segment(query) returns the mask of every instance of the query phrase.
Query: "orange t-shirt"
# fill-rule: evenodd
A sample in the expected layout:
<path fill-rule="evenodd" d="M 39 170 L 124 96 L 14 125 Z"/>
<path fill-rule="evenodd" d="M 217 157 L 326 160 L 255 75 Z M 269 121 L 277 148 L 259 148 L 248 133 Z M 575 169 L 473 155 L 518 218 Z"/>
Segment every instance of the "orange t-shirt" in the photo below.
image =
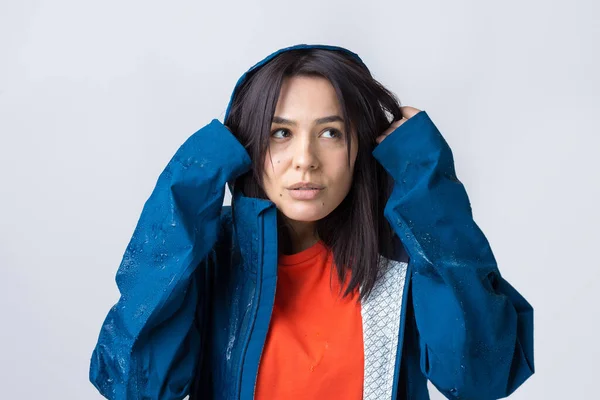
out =
<path fill-rule="evenodd" d="M 364 356 L 361 309 L 356 293 L 342 300 L 340 292 L 340 282 L 334 269 L 330 285 L 330 273 L 333 267 L 333 256 L 319 240 L 313 246 L 298 253 L 290 255 L 279 254 L 278 277 L 275 301 L 268 333 L 260 362 L 255 397 L 260 400 L 273 399 L 362 399 L 364 366 Z"/>

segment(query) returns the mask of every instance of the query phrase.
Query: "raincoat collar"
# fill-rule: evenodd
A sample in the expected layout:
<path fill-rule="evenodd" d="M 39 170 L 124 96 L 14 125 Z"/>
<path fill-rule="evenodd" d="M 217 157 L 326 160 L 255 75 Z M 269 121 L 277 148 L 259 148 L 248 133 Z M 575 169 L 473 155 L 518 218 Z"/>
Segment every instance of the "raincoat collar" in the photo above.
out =
<path fill-rule="evenodd" d="M 275 205 L 272 201 L 243 195 L 239 186 L 234 186 L 234 190 L 232 196 L 232 210 L 235 223 L 235 232 L 240 249 L 241 254 L 247 269 L 253 273 L 257 274 L 258 263 L 256 262 L 258 258 L 260 242 L 262 243 L 267 229 L 272 230 L 278 228 L 275 226 L 264 227 L 264 220 L 261 215 L 266 211 L 271 209 L 275 210 Z M 274 238 L 278 237 L 275 231 L 270 233 L 275 233 Z"/>
<path fill-rule="evenodd" d="M 238 209 L 239 210 L 235 212 L 235 216 L 243 219 L 250 218 L 257 218 L 261 212 L 268 208 L 275 206 L 275 203 L 269 200 L 245 196 L 239 187 L 234 186 L 232 197 L 232 201 L 235 205 L 239 205 Z M 243 215 L 248 214 L 250 215 Z"/>

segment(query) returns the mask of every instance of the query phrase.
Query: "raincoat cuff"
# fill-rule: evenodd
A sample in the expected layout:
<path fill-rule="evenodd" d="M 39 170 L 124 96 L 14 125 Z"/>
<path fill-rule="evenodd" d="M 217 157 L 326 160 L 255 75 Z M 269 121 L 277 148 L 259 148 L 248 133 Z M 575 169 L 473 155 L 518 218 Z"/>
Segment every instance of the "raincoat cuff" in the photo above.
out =
<path fill-rule="evenodd" d="M 431 163 L 435 163 L 439 159 L 441 150 L 447 145 L 426 111 L 420 111 L 393 131 L 371 151 L 373 155 L 401 188 L 408 189 L 415 184 L 420 175 L 415 173 L 420 165 L 429 168 Z"/>
<path fill-rule="evenodd" d="M 217 119 L 213 119 L 210 123 L 200 129 L 190 136 L 186 141 L 178 150 L 175 157 L 181 164 L 188 167 L 193 164 L 202 168 L 212 169 L 216 167 L 222 168 L 225 180 L 233 179 L 249 170 L 251 166 L 251 160 L 249 155 L 244 147 L 227 127 Z"/>

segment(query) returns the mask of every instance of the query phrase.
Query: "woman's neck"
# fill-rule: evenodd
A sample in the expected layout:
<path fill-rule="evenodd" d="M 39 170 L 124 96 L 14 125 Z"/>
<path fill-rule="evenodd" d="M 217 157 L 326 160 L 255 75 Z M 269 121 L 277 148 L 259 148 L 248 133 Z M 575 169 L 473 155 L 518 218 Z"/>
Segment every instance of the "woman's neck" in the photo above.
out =
<path fill-rule="evenodd" d="M 312 221 L 308 222 L 291 220 L 281 214 L 281 222 L 279 225 L 279 233 L 280 251 L 284 254 L 294 254 L 309 248 L 319 240 L 316 230 L 316 222 Z"/>

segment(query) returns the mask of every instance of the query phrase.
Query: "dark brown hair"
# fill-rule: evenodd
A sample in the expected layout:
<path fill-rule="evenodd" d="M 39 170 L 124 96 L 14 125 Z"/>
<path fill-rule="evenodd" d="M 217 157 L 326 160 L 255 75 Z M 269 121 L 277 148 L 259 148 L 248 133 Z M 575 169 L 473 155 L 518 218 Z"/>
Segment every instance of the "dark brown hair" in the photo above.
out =
<path fill-rule="evenodd" d="M 333 253 L 334 261 L 340 281 L 345 283 L 348 270 L 351 274 L 344 296 L 360 288 L 360 300 L 369 295 L 379 275 L 382 266 L 380 254 L 390 258 L 393 246 L 393 231 L 384 217 L 383 210 L 392 188 L 392 179 L 371 154 L 377 144 L 375 140 L 394 121 L 402 118 L 399 101 L 394 95 L 373 78 L 368 68 L 350 55 L 342 51 L 312 48 L 291 50 L 283 52 L 249 74 L 244 82 L 236 91 L 225 123 L 248 152 L 252 161 L 252 169 L 237 179 L 233 185 L 240 186 L 244 196 L 268 199 L 263 189 L 264 160 L 268 151 L 271 125 L 283 80 L 288 77 L 303 75 L 324 77 L 329 80 L 336 92 L 343 114 L 346 132 L 356 131 L 358 139 L 358 151 L 350 191 L 338 207 L 328 215 L 316 223 L 317 235 Z M 279 229 L 280 244 L 289 239 L 286 229 Z M 345 135 L 348 146 L 348 159 L 350 163 L 350 135 Z"/>

